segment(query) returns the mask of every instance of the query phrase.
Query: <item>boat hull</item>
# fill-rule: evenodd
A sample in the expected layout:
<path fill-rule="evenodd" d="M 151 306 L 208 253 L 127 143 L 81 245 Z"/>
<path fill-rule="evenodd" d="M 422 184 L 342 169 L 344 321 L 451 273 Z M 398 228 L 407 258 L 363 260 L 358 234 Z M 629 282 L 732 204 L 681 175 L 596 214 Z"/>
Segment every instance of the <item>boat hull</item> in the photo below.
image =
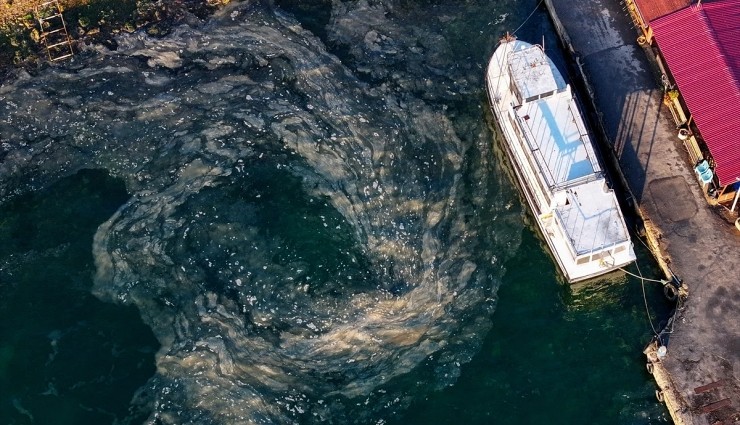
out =
<path fill-rule="evenodd" d="M 551 198 L 558 195 L 543 188 L 541 176 L 535 175 L 542 170 L 534 165 L 531 156 L 522 140 L 522 129 L 516 129 L 516 111 L 511 105 L 512 100 L 516 101 L 513 94 L 505 89 L 508 83 L 491 78 L 492 72 L 501 71 L 506 64 L 505 56 L 494 54 L 488 68 L 486 78 L 486 90 L 490 107 L 502 136 L 504 151 L 509 159 L 518 185 L 531 210 L 535 222 L 559 269 L 570 284 L 592 279 L 619 269 L 633 262 L 635 258 L 633 247 L 629 240 L 620 242 L 620 246 L 615 245 L 608 250 L 610 256 L 580 264 L 584 255 L 578 257 L 573 245 L 567 241 L 567 234 L 554 216 L 558 212 L 553 209 Z M 501 54 L 501 48 L 513 51 L 514 47 L 503 43 L 496 51 Z M 520 43 L 526 46 L 532 46 L 516 40 L 508 43 Z M 626 230 L 620 211 L 621 226 Z M 597 258 L 595 253 L 591 258 Z M 554 64 L 549 63 L 554 69 Z M 562 78 L 558 73 L 557 78 Z"/>

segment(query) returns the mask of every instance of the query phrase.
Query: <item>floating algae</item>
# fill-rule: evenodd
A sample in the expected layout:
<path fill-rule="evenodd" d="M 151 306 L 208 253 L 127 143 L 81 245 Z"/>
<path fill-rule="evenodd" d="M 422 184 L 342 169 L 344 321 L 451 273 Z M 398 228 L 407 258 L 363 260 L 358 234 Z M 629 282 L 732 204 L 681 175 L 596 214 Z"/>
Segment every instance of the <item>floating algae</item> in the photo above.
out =
<path fill-rule="evenodd" d="M 206 24 L 179 27 L 163 40 L 137 33 L 120 36 L 117 50 L 84 53 L 83 62 L 20 79 L 2 91 L 9 120 L 0 128 L 8 141 L 6 157 L 15 166 L 3 170 L 2 196 L 42 185 L 83 167 L 102 168 L 124 179 L 133 197 L 97 231 L 93 248 L 97 266 L 94 293 L 102 299 L 136 306 L 161 343 L 156 373 L 135 401 L 151 407 L 151 423 L 275 423 L 331 420 L 365 422 L 400 411 L 410 400 L 398 387 L 386 385 L 424 366 L 434 372 L 417 374 L 433 388 L 450 384 L 476 350 L 486 329 L 505 253 L 515 251 L 521 226 L 517 214 L 495 199 L 499 175 L 489 169 L 489 137 L 477 99 L 459 100 L 457 95 L 480 82 L 479 70 L 448 67 L 454 59 L 440 34 L 421 33 L 389 19 L 387 9 L 358 1 L 336 5 L 327 34 L 337 45 L 362 40 L 362 48 L 339 60 L 319 39 L 286 14 L 262 2 L 245 2 L 228 7 Z M 491 235 L 488 221 L 512 223 Z M 457 118 L 447 104 L 469 109 Z"/>

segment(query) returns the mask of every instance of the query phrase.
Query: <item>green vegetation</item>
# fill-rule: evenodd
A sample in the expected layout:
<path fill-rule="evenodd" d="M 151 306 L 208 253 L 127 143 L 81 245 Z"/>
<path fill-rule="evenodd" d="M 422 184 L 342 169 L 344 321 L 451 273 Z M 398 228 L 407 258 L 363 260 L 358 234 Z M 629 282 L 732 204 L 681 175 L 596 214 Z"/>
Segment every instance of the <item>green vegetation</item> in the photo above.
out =
<path fill-rule="evenodd" d="M 121 30 L 129 32 L 145 27 L 150 35 L 161 36 L 168 34 L 171 27 L 182 17 L 184 9 L 201 18 L 205 18 L 221 5 L 228 3 L 228 0 L 184 0 L 180 2 L 159 2 L 155 0 L 59 0 L 69 35 L 75 40 L 88 40 L 94 42 L 105 42 Z M 40 38 L 39 24 L 33 12 L 34 1 L 20 0 L 9 2 L 5 0 L 5 4 L 0 4 L 0 68 L 25 64 L 34 64 L 39 56 L 43 56 L 44 47 Z"/>
<path fill-rule="evenodd" d="M 36 48 L 37 44 L 33 37 L 38 37 L 38 32 L 33 32 L 35 28 L 35 21 L 31 13 L 29 13 L 9 23 L 4 23 L 0 24 L 0 64 L 5 65 L 13 64 L 18 65 L 33 54 Z"/>
<path fill-rule="evenodd" d="M 87 32 L 90 28 L 110 26 L 113 27 L 120 27 L 125 23 L 133 21 L 139 16 L 142 11 L 138 10 L 138 3 L 147 3 L 147 6 L 151 6 L 152 2 L 148 0 L 143 1 L 127 0 L 96 0 L 82 6 L 70 9 L 64 13 L 70 34 Z"/>

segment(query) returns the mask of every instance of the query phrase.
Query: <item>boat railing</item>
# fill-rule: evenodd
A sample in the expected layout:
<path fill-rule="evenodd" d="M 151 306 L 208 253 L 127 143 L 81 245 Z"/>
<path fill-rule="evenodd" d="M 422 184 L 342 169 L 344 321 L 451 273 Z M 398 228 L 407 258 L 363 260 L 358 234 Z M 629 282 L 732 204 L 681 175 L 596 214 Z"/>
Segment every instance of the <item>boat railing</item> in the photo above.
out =
<path fill-rule="evenodd" d="M 540 173 L 544 178 L 547 186 L 550 192 L 566 189 L 573 186 L 591 182 L 603 177 L 603 174 L 599 167 L 599 171 L 573 179 L 557 183 L 550 169 L 541 165 L 545 160 L 540 151 L 538 146 L 533 142 L 529 134 L 528 125 L 527 127 L 518 114 L 513 114 L 516 118 L 518 126 L 523 129 L 522 133 L 528 147 L 533 156 L 540 155 L 540 161 L 535 160 L 536 166 Z M 577 126 L 581 137 L 588 137 L 587 133 L 584 135 L 582 127 Z M 586 147 L 587 156 L 592 156 L 592 150 Z M 593 165 L 595 161 L 589 158 L 589 162 Z"/>
<path fill-rule="evenodd" d="M 576 110 L 571 112 L 574 115 L 579 115 L 581 120 L 573 118 L 582 144 L 583 143 L 589 162 L 596 168 L 601 169 L 598 159 L 596 157 L 591 139 L 591 135 L 585 127 L 583 121 L 582 122 L 583 117 L 580 113 L 581 109 L 577 100 L 574 96 L 571 95 L 571 101 L 569 107 L 570 107 Z"/>
<path fill-rule="evenodd" d="M 494 88 L 492 84 L 487 81 L 487 88 L 486 93 L 491 107 L 501 120 L 505 119 L 505 115 L 511 115 L 507 113 L 498 105 L 501 100 L 498 94 L 494 93 L 492 89 Z M 513 134 L 506 124 L 505 125 L 502 121 L 499 126 L 505 134 L 506 138 L 513 141 L 520 138 L 518 134 L 526 137 L 526 134 L 522 131 L 517 134 Z M 553 192 L 545 190 L 540 181 L 540 179 L 536 179 L 540 194 L 546 205 L 550 203 L 551 193 Z M 532 162 L 529 157 L 525 155 L 523 159 L 529 163 L 530 167 L 532 167 Z M 498 89 L 500 84 L 497 80 L 496 89 Z M 522 128 L 520 121 L 518 126 Z"/>
<path fill-rule="evenodd" d="M 566 243 L 573 259 L 579 256 L 586 254 L 585 252 L 579 253 L 576 249 L 576 240 L 572 239 L 566 228 L 564 218 L 561 212 L 558 208 L 555 207 L 553 216 L 556 224 L 560 227 L 562 235 L 569 243 Z"/>
<path fill-rule="evenodd" d="M 489 101 L 491 105 L 495 110 L 498 114 L 500 116 L 503 118 L 505 114 L 497 104 L 497 100 L 495 99 L 491 99 L 491 97 L 489 94 Z M 512 140 L 516 140 L 517 136 L 516 134 L 512 134 L 508 127 L 502 123 L 501 122 L 500 128 L 508 135 L 508 139 Z"/>
<path fill-rule="evenodd" d="M 529 134 L 528 135 L 529 130 L 518 114 L 514 113 L 517 123 L 522 130 L 522 135 L 532 156 L 539 154 L 541 156 L 538 146 L 534 144 Z M 539 171 L 541 176 L 545 178 L 547 187 L 551 191 L 556 187 L 556 180 L 549 169 L 544 169 L 540 163 L 545 161 L 543 157 L 541 161 L 534 160 L 535 165 Z"/>
<path fill-rule="evenodd" d="M 598 180 L 604 177 L 602 171 L 597 173 L 593 173 L 573 179 L 569 180 L 554 185 L 550 188 L 554 191 L 563 190 L 580 185 Z"/>

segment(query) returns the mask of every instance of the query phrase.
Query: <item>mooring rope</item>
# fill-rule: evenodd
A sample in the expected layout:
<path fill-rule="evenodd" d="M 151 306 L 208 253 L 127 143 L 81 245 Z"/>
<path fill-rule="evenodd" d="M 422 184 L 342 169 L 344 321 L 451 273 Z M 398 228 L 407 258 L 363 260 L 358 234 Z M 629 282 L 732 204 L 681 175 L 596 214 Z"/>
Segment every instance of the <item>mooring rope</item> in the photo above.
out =
<path fill-rule="evenodd" d="M 665 328 L 658 334 L 655 334 L 659 341 L 662 334 L 672 334 L 674 331 L 675 320 L 678 313 L 680 311 L 684 308 L 684 300 L 681 295 L 677 293 L 676 296 L 676 305 L 666 324 Z M 623 269 L 619 269 L 624 272 L 637 278 L 641 279 L 641 283 L 644 280 L 661 283 L 665 286 L 672 282 L 669 280 L 660 280 L 648 279 L 641 276 L 637 276 Z M 653 251 L 635 231 L 633 235 L 648 251 Z M 678 279 L 669 268 L 669 271 L 674 279 Z M 645 292 L 643 283 L 643 296 L 646 301 Z M 635 263 L 637 267 L 637 262 L 635 262 Z M 653 329 L 654 333 L 655 329 Z M 639 272 L 639 265 L 638 270 Z"/>
<path fill-rule="evenodd" d="M 665 328 L 661 331 L 660 335 L 667 334 L 673 334 L 674 330 L 675 319 L 678 313 L 682 308 L 681 306 L 682 300 L 680 296 L 676 300 L 676 306 L 674 309 L 673 313 L 670 318 L 669 318 Z M 670 330 L 666 330 L 669 328 L 670 326 Z"/>
<path fill-rule="evenodd" d="M 629 275 L 642 280 L 645 281 L 659 283 L 665 285 L 671 282 L 668 280 L 661 280 L 646 278 L 640 275 L 635 274 L 628 271 L 623 268 L 620 267 L 619 270 Z M 637 263 L 635 260 L 635 264 L 637 265 Z M 639 271 L 639 267 L 638 265 L 638 269 Z"/>
<path fill-rule="evenodd" d="M 518 28 L 511 33 L 513 35 L 515 35 L 517 31 L 523 27 L 526 23 L 533 15 L 537 10 L 543 2 L 545 0 L 540 0 L 536 7 L 535 7 L 529 15 L 522 23 Z"/>
<path fill-rule="evenodd" d="M 643 277 L 638 264 L 635 260 L 635 265 L 638 271 L 639 276 L 635 276 L 641 280 L 641 284 L 644 303 L 646 311 L 646 314 L 652 330 L 654 334 L 657 338 L 660 338 L 660 334 L 656 330 L 653 324 L 649 309 L 649 307 L 646 295 L 645 286 L 645 282 L 644 284 L 646 278 Z M 632 273 L 627 273 L 630 274 Z"/>
<path fill-rule="evenodd" d="M 665 334 L 672 334 L 674 330 L 674 325 L 676 316 L 681 309 L 682 300 L 680 296 L 677 296 L 676 301 L 676 306 L 662 331 L 658 332 L 653 324 L 646 295 L 645 284 L 646 281 L 660 283 L 664 286 L 670 284 L 670 280 L 660 280 L 645 278 L 642 274 L 637 261 L 635 261 L 635 265 L 639 274 L 632 273 L 620 267 L 619 270 L 629 275 L 640 279 L 646 314 L 652 330 L 656 338 L 660 341 L 661 336 Z"/>

